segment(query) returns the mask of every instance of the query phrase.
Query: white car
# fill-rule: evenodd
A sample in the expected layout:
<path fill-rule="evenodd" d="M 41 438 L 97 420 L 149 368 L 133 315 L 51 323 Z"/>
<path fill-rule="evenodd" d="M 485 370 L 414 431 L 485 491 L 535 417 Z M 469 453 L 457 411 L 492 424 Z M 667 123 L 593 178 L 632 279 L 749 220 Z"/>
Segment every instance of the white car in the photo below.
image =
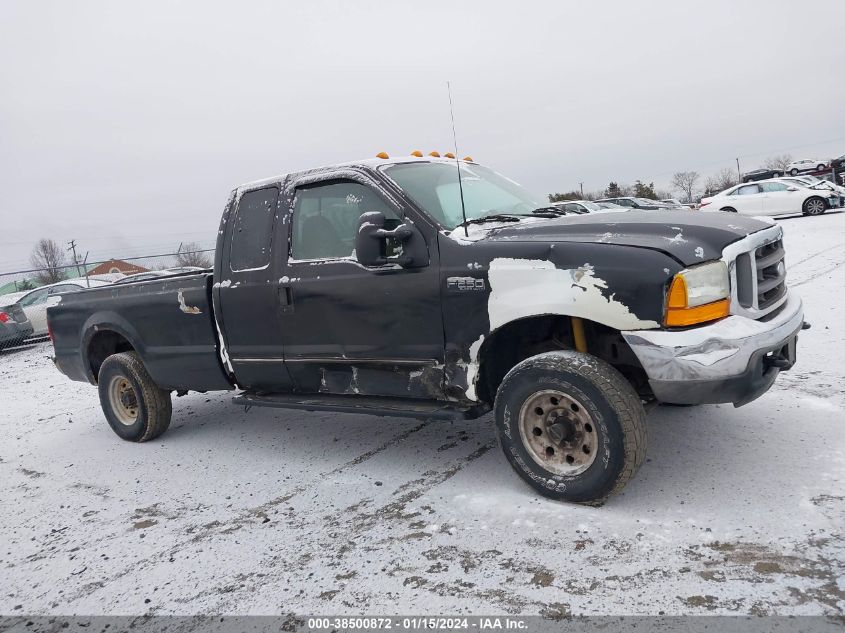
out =
<path fill-rule="evenodd" d="M 110 284 L 108 281 L 90 278 L 88 282 L 83 278 L 74 278 L 34 289 L 22 295 L 17 302 L 21 307 L 33 326 L 32 337 L 42 337 L 47 335 L 47 308 L 59 304 L 62 295 L 82 290 L 91 287 L 97 287 Z"/>
<path fill-rule="evenodd" d="M 665 199 L 661 200 L 661 202 L 672 205 L 680 209 L 694 209 L 696 208 L 694 203 L 681 203 L 678 199 L 673 198 Z"/>
<path fill-rule="evenodd" d="M 714 196 L 702 198 L 701 211 L 725 211 L 754 216 L 772 216 L 803 213 L 805 215 L 820 215 L 830 208 L 840 207 L 841 201 L 837 193 L 826 188 L 803 186 L 793 182 L 786 182 L 779 179 L 768 180 L 742 184 L 731 187 Z"/>
<path fill-rule="evenodd" d="M 559 202 L 551 203 L 551 206 L 559 208 L 568 213 L 578 214 L 599 213 L 611 211 L 611 209 L 604 208 L 593 202 L 584 200 L 571 200 Z"/>
<path fill-rule="evenodd" d="M 800 159 L 791 162 L 786 166 L 785 171 L 793 176 L 794 176 L 801 172 L 820 170 L 827 168 L 827 162 L 823 160 L 809 159 Z"/>
<path fill-rule="evenodd" d="M 837 192 L 841 197 L 845 197 L 845 187 L 835 184 L 832 182 L 818 178 L 809 174 L 792 177 L 789 176 L 780 178 L 781 181 L 794 183 L 800 186 L 824 188 Z"/>

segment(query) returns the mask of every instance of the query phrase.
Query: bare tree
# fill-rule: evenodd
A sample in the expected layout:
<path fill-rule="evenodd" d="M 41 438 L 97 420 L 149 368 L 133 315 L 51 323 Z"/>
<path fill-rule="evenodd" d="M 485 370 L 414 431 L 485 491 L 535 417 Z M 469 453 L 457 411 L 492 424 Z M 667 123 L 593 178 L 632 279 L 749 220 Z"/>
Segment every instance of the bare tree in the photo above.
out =
<path fill-rule="evenodd" d="M 737 175 L 734 169 L 728 168 L 724 168 L 713 176 L 707 178 L 706 183 L 706 195 L 712 195 L 738 184 Z"/>
<path fill-rule="evenodd" d="M 686 202 L 692 202 L 696 191 L 696 185 L 700 177 L 699 173 L 695 171 L 684 171 L 675 173 L 672 179 L 671 184 L 673 188 L 682 192 Z"/>
<path fill-rule="evenodd" d="M 203 250 L 199 244 L 195 242 L 190 242 L 182 245 L 176 257 L 179 266 L 192 266 L 204 268 L 211 268 L 213 265 L 212 259 L 207 252 L 203 252 Z"/>
<path fill-rule="evenodd" d="M 785 172 L 787 165 L 793 161 L 791 154 L 782 154 L 784 155 L 779 155 L 768 158 L 764 163 L 765 168 Z"/>
<path fill-rule="evenodd" d="M 65 278 L 63 266 L 66 262 L 65 252 L 59 244 L 55 241 L 50 239 L 41 238 L 33 249 L 30 259 L 32 267 L 39 270 L 35 273 L 35 277 L 41 284 L 49 284 L 58 282 Z"/>

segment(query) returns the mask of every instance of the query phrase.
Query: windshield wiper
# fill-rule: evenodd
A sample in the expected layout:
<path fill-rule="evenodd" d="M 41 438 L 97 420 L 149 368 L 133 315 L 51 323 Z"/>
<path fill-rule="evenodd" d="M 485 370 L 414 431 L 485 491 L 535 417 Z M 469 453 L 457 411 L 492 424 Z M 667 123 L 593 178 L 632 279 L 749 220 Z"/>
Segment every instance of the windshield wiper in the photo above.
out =
<path fill-rule="evenodd" d="M 571 213 L 577 215 L 577 212 L 570 212 L 558 207 L 552 206 L 548 206 L 546 207 L 542 207 L 536 208 L 532 210 L 532 214 L 536 216 L 545 217 L 555 217 L 564 216 Z"/>
<path fill-rule="evenodd" d="M 480 224 L 492 221 L 519 222 L 521 218 L 527 216 L 520 214 L 514 214 L 494 213 L 477 218 L 469 219 L 464 222 L 457 224 L 455 228 L 459 228 L 471 224 Z"/>

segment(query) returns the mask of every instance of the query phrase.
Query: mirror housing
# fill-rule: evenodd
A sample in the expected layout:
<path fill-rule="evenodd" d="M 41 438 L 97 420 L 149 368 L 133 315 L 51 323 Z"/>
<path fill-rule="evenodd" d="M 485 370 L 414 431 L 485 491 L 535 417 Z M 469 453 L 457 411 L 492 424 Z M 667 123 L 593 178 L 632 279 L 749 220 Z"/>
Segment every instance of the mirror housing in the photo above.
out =
<path fill-rule="evenodd" d="M 787 186 L 787 191 L 792 192 L 800 191 L 799 190 L 799 188 L 795 186 L 789 186 L 788 188 Z"/>
<path fill-rule="evenodd" d="M 357 222 L 355 246 L 356 261 L 367 267 L 382 266 L 388 264 L 397 264 L 405 268 L 414 268 L 427 266 L 429 262 L 428 250 L 422 235 L 416 227 L 407 221 L 401 222 L 392 229 L 386 228 L 387 220 L 382 212 L 368 212 L 362 214 Z M 393 255 L 388 251 L 389 242 L 391 246 L 396 247 L 400 253 Z"/>

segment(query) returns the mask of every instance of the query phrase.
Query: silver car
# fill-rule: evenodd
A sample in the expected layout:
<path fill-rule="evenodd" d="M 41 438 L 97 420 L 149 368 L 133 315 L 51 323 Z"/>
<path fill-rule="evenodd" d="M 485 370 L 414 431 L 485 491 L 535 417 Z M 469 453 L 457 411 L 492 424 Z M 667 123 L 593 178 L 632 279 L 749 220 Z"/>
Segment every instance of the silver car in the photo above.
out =
<path fill-rule="evenodd" d="M 83 290 L 89 287 L 97 287 L 110 284 L 108 281 L 94 278 L 87 280 L 83 278 L 75 278 L 66 280 L 53 284 L 37 288 L 23 295 L 18 301 L 26 316 L 31 324 L 33 337 L 42 337 L 47 335 L 47 308 L 59 304 L 62 295 Z"/>
<path fill-rule="evenodd" d="M 33 334 L 33 327 L 18 303 L 12 303 L 7 305 L 3 305 L 5 299 L 0 295 L 0 349 L 22 343 Z"/>

